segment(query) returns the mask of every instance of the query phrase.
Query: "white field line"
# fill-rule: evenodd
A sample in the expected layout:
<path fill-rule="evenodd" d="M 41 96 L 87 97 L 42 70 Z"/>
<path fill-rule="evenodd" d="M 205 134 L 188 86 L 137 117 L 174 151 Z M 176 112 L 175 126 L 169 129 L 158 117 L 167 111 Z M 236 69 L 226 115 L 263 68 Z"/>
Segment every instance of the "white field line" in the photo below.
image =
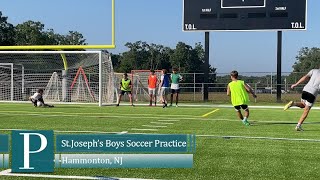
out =
<path fill-rule="evenodd" d="M 157 120 L 160 122 L 179 122 L 181 120 Z"/>
<path fill-rule="evenodd" d="M 71 115 L 61 114 L 57 115 L 47 114 L 40 114 L 35 113 L 29 114 L 19 114 L 5 113 L 1 113 L 0 111 L 0 114 L 4 115 L 15 116 L 33 116 L 52 117 L 85 117 L 104 118 L 112 118 L 131 119 L 153 119 L 158 117 L 156 116 L 143 116 L 139 117 L 121 116 L 97 116 Z M 209 121 L 227 121 L 232 122 L 239 121 L 241 120 L 233 119 L 214 119 L 197 117 L 191 118 L 193 117 L 184 118 L 186 117 L 180 118 L 180 120 L 190 120 Z M 286 121 L 270 120 L 272 121 L 257 120 L 249 119 L 249 122 L 264 123 L 295 123 L 295 121 Z M 166 121 L 170 120 L 170 119 L 174 120 L 178 119 L 173 117 L 168 117 Z M 306 122 L 303 124 L 314 124 L 314 122 Z M 318 111 L 314 111 L 312 112 L 316 112 Z M 163 120 L 162 120 L 160 121 L 165 121 Z"/>
<path fill-rule="evenodd" d="M 175 123 L 171 123 L 157 122 L 151 122 L 149 123 L 154 124 L 167 125 L 171 125 Z"/>
<path fill-rule="evenodd" d="M 158 129 L 143 129 L 135 128 L 131 128 L 131 130 L 138 131 L 158 131 Z"/>
<path fill-rule="evenodd" d="M 229 139 L 233 138 L 244 139 L 253 139 L 270 140 L 275 140 L 292 141 L 301 141 L 316 142 L 320 142 L 320 139 L 308 139 L 292 138 L 284 138 L 268 137 L 259 137 L 243 136 L 229 136 L 213 135 L 196 135 L 196 137 L 201 137 L 218 138 L 222 138 Z"/>
<path fill-rule="evenodd" d="M 121 115 L 123 116 L 110 115 L 102 116 L 85 115 L 67 114 L 51 114 L 33 113 L 20 114 L 4 113 L 0 112 L 1 115 L 16 116 L 33 116 L 50 117 L 77 117 L 102 118 L 113 118 L 130 119 L 153 119 L 156 117 L 163 118 L 163 116 L 157 116 L 153 115 L 147 116 L 150 114 L 148 114 L 145 116 L 139 115 L 141 116 L 127 116 Z M 200 119 L 199 117 L 193 116 L 196 118 L 182 117 L 184 118 L 180 117 L 178 118 L 181 119 Z M 176 119 L 179 117 L 171 117 L 172 118 L 167 118 L 170 119 Z M 166 117 L 170 117 L 168 114 Z"/>
<path fill-rule="evenodd" d="M 73 176 L 55 175 L 51 175 L 35 174 L 31 174 L 15 173 L 11 173 L 11 169 L 8 169 L 0 172 L 0 176 L 6 176 L 23 177 L 29 177 L 42 178 L 46 178 L 63 179 L 87 179 L 94 180 L 109 179 L 126 180 L 151 180 L 149 179 L 130 178 L 126 178 L 108 177 L 100 177 L 82 176 Z"/>
<path fill-rule="evenodd" d="M 168 127 L 166 126 L 160 126 L 146 125 L 142 125 L 144 127 L 148 127 L 159 128 Z"/>
<path fill-rule="evenodd" d="M 212 104 L 202 104 L 198 103 L 200 104 L 179 104 L 179 107 L 184 107 L 182 108 L 188 107 L 192 107 L 189 109 L 200 108 L 233 108 L 233 106 L 229 104 L 216 105 Z M 54 104 L 71 105 L 79 105 L 79 107 L 98 107 L 98 103 L 68 103 L 62 102 L 64 103 L 51 102 Z M 260 106 L 250 105 L 249 108 L 256 109 L 283 109 L 285 105 L 285 102 L 283 105 L 275 106 L 277 105 L 271 106 L 273 105 L 267 106 Z M 28 101 L 20 101 L 22 102 L 16 101 L 0 101 L 0 106 L 7 106 L 8 104 L 11 105 L 24 103 L 23 104 L 31 103 Z M 137 106 L 147 106 L 150 104 L 134 104 Z M 312 109 L 316 109 L 320 110 L 320 107 L 312 107 Z M 131 104 L 121 104 L 122 107 L 122 105 L 127 106 L 131 106 Z M 296 107 L 291 107 L 295 109 L 300 109 Z M 114 104 L 109 104 L 112 105 L 116 105 Z"/>
<path fill-rule="evenodd" d="M 170 114 L 166 115 L 160 114 L 156 115 L 158 114 L 139 113 L 135 114 L 122 114 L 122 116 L 155 116 L 155 115 L 159 117 L 166 117 L 170 116 L 175 117 L 185 117 L 192 116 L 190 117 L 195 117 L 197 116 L 185 115 Z M 56 111 L 54 112 L 41 112 L 41 114 L 54 114 L 71 115 L 113 115 L 116 113 L 107 113 L 109 112 L 103 113 L 89 113 L 91 112 L 85 113 L 76 113 L 60 112 Z M 21 113 L 28 114 L 32 114 L 35 112 L 25 111 L 0 111 L 0 113 Z"/>
<path fill-rule="evenodd" d="M 112 132 L 96 131 L 66 131 L 54 130 L 54 132 L 59 133 L 89 133 L 104 134 L 124 134 L 128 133 L 128 131 L 116 132 Z M 28 130 L 26 129 L 0 129 L 0 131 L 13 131 L 17 130 L 21 131 Z"/>

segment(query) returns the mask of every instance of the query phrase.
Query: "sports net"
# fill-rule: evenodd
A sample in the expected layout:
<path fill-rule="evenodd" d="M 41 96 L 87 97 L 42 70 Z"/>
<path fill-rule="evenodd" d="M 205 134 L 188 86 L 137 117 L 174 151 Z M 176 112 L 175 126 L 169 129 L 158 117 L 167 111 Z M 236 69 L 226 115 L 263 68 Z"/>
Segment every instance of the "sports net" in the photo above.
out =
<path fill-rule="evenodd" d="M 66 102 L 99 103 L 98 105 L 114 103 L 116 99 L 114 76 L 111 57 L 107 52 L 95 51 L 0 51 L 0 101 L 27 101 L 29 96 L 33 95 L 39 88 L 44 88 L 44 100 L 50 102 Z"/>
<path fill-rule="evenodd" d="M 135 100 L 136 101 L 149 101 L 148 83 L 148 79 L 150 74 L 150 70 L 132 70 L 131 73 L 131 78 L 133 86 L 133 92 Z M 160 82 L 161 72 L 161 70 L 155 70 L 155 73 L 157 77 L 159 82 Z M 160 95 L 159 97 L 160 90 L 159 92 L 159 87 L 156 88 L 157 97 L 157 101 L 160 101 Z"/>

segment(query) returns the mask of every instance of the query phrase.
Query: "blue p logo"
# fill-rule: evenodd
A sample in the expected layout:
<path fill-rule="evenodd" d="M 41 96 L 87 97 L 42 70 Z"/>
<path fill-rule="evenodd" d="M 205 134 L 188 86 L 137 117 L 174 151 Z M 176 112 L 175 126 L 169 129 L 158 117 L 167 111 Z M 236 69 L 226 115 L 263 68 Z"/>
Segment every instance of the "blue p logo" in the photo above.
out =
<path fill-rule="evenodd" d="M 54 152 L 53 135 L 53 131 L 12 131 L 12 172 L 54 172 Z"/>

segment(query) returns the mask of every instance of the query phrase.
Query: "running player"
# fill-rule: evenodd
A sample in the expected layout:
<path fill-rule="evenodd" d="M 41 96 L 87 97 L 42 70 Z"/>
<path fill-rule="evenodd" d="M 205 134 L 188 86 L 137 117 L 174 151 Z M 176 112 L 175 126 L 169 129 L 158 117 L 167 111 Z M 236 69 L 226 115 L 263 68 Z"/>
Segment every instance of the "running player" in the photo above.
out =
<path fill-rule="evenodd" d="M 320 69 L 312 69 L 309 73 L 304 76 L 297 82 L 291 86 L 292 89 L 299 85 L 300 84 L 306 81 L 308 81 L 308 82 L 304 87 L 301 96 L 301 102 L 297 102 L 291 101 L 287 104 L 285 105 L 284 110 L 286 110 L 293 106 L 296 106 L 304 109 L 304 110 L 295 128 L 298 131 L 303 131 L 302 127 L 301 127 L 303 123 L 307 117 L 311 108 L 313 105 L 315 101 L 319 91 L 320 79 Z"/>
<path fill-rule="evenodd" d="M 232 81 L 228 84 L 227 91 L 227 95 L 230 96 L 231 94 L 231 101 L 236 111 L 238 116 L 242 121 L 245 125 L 249 126 L 251 124 L 248 122 L 249 114 L 249 107 L 248 109 L 249 97 L 248 92 L 250 92 L 253 96 L 255 98 L 257 97 L 251 88 L 243 81 L 238 79 L 238 73 L 237 71 L 233 71 L 230 73 L 231 79 Z M 242 108 L 244 111 L 244 116 L 242 115 L 241 110 Z"/>

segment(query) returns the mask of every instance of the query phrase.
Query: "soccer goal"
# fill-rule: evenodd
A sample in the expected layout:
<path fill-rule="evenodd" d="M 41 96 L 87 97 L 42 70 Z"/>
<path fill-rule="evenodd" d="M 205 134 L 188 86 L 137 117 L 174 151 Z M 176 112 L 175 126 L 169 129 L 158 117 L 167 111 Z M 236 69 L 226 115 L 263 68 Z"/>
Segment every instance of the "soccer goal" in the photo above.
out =
<path fill-rule="evenodd" d="M 101 106 L 105 104 L 111 104 L 116 102 L 115 81 L 111 58 L 110 54 L 105 51 L 0 51 L 0 101 L 27 101 L 29 96 L 33 95 L 37 89 L 44 88 L 44 97 L 45 101 L 50 102 L 77 103 L 95 103 Z"/>
<path fill-rule="evenodd" d="M 150 74 L 150 70 L 132 70 L 131 73 L 131 78 L 133 86 L 133 91 L 134 97 L 136 101 L 149 101 L 148 83 L 148 79 Z M 155 75 L 156 73 L 159 82 L 160 82 L 161 72 L 161 70 L 155 70 Z M 161 100 L 160 99 L 159 92 L 159 86 L 156 90 L 157 94 L 157 101 Z"/>

